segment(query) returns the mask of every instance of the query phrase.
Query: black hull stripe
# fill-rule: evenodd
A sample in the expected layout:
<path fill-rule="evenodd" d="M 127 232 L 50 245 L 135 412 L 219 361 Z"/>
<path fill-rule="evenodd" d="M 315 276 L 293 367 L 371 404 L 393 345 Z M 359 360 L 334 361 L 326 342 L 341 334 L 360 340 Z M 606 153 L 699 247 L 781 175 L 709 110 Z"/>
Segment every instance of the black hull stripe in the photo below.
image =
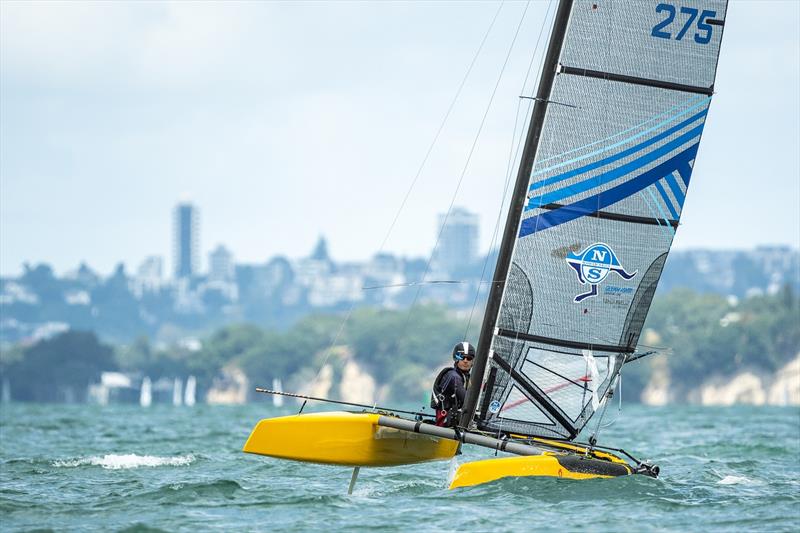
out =
<path fill-rule="evenodd" d="M 631 470 L 622 464 L 592 459 L 586 459 L 580 456 L 570 455 L 561 456 L 557 455 L 556 458 L 559 464 L 571 472 L 611 476 L 615 477 L 632 474 Z"/>

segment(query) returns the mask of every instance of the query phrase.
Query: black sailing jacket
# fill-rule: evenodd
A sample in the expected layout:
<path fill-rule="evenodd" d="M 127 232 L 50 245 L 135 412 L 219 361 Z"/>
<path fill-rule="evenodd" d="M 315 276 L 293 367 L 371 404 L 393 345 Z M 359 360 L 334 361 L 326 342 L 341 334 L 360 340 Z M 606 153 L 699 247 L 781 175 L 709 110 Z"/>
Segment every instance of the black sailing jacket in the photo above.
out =
<path fill-rule="evenodd" d="M 465 372 L 459 369 L 456 365 L 451 368 L 441 371 L 434 387 L 434 391 L 443 397 L 443 404 L 438 408 L 450 411 L 454 411 L 459 409 L 463 406 L 470 375 L 469 372 Z"/>

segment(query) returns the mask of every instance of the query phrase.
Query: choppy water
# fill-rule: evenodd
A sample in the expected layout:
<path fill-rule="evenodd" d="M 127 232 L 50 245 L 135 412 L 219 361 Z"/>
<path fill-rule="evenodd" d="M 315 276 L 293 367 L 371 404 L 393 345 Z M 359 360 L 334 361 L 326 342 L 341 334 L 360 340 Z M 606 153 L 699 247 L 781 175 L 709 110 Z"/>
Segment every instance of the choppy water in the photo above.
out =
<path fill-rule="evenodd" d="M 382 469 L 363 469 L 353 496 L 346 495 L 350 469 L 295 463 L 242 454 L 240 449 L 257 419 L 277 413 L 261 404 L 240 407 L 196 406 L 192 408 L 112 406 L 11 405 L 0 406 L 0 530 L 16 531 L 37 529 L 125 531 L 232 530 L 302 530 L 349 531 L 366 528 L 379 530 L 538 531 L 798 531 L 800 523 L 800 408 L 768 408 L 626 407 L 621 419 L 601 433 L 601 443 L 617 445 L 660 464 L 663 476 L 656 480 L 637 476 L 607 480 L 508 479 L 468 489 L 446 490 L 449 462 Z M 489 456 L 489 451 L 467 447 L 458 462 Z"/>

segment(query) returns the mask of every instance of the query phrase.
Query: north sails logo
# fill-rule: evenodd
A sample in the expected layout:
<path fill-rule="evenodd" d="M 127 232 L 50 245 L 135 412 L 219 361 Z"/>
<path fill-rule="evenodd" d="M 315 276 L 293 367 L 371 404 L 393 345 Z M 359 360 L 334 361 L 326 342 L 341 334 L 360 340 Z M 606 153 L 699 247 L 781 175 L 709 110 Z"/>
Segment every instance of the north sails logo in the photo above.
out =
<path fill-rule="evenodd" d="M 610 247 L 603 243 L 595 243 L 578 253 L 569 252 L 566 258 L 567 263 L 576 271 L 580 284 L 591 284 L 591 291 L 574 296 L 574 303 L 598 295 L 597 286 L 613 271 L 626 280 L 629 280 L 636 276 L 637 272 L 629 274 L 622 267 L 616 255 Z"/>

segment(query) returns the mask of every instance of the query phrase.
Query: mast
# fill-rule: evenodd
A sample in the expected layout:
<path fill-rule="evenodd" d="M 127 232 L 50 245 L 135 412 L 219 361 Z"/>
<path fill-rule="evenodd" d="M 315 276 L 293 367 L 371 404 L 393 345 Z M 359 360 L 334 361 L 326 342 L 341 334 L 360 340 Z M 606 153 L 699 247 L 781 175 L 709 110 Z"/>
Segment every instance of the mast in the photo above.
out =
<path fill-rule="evenodd" d="M 556 14 L 546 56 L 543 64 L 533 112 L 526 139 L 504 230 L 497 262 L 484 315 L 472 373 L 473 377 L 467 392 L 459 426 L 467 429 L 473 418 L 482 385 L 492 338 L 509 270 L 520 219 L 526 200 L 530 177 L 537 150 L 549 99 L 571 11 L 573 0 L 560 0 Z"/>

